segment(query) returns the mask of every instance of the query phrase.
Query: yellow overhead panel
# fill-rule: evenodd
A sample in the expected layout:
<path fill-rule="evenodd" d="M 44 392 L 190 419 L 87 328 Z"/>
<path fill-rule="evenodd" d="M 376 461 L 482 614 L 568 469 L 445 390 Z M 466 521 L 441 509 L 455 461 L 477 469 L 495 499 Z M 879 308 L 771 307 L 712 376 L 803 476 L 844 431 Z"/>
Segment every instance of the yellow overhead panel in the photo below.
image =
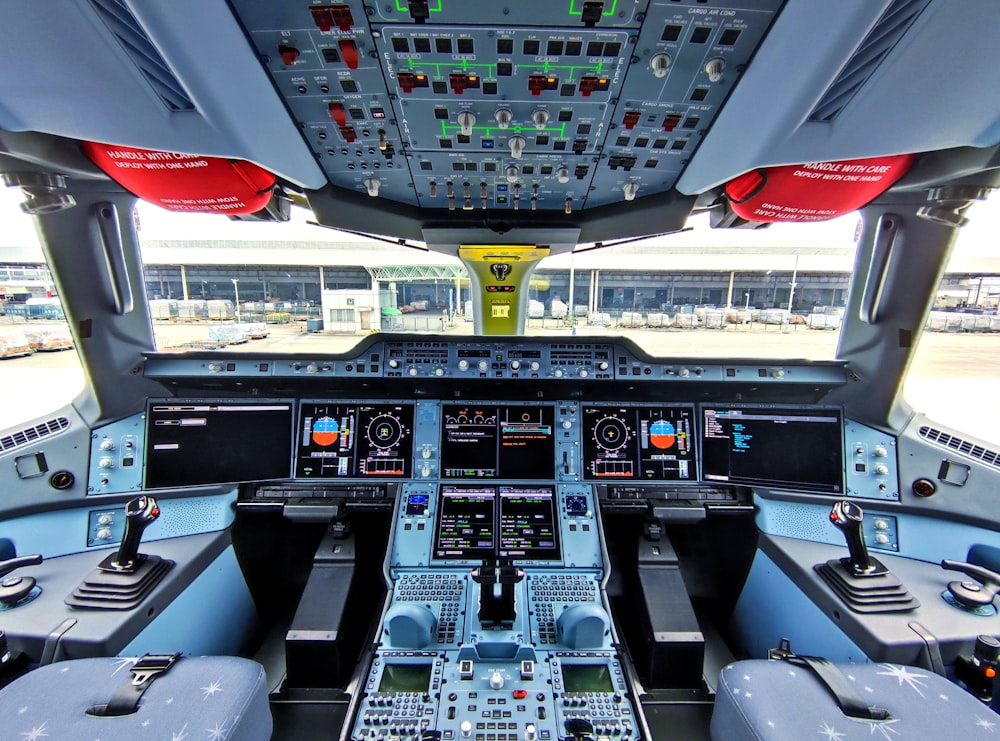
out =
<path fill-rule="evenodd" d="M 493 335 L 518 335 L 523 333 L 527 307 L 528 295 L 527 288 L 529 276 L 541 259 L 549 255 L 549 248 L 532 245 L 501 246 L 487 245 L 464 245 L 459 248 L 458 255 L 468 270 L 472 286 L 474 327 L 476 334 Z"/>

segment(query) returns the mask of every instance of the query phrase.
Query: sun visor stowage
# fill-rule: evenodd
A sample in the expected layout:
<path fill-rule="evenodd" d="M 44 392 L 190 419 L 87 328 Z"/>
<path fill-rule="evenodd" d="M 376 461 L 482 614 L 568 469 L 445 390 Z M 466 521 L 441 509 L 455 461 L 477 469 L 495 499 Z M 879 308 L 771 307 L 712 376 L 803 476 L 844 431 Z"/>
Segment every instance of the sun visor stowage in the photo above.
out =
<path fill-rule="evenodd" d="M 805 164 L 755 169 L 732 180 L 724 187 L 732 209 L 740 218 L 758 222 L 803 222 L 827 220 L 853 211 L 870 202 L 890 187 L 906 173 L 912 163 L 913 154 L 898 155 L 836 162 L 814 162 Z"/>
<path fill-rule="evenodd" d="M 237 215 L 258 212 L 269 202 L 276 178 L 273 174 L 250 162 L 213 157 L 148 150 L 114 145 L 83 142 L 84 152 L 110 177 L 135 195 L 170 211 L 232 214 Z"/>

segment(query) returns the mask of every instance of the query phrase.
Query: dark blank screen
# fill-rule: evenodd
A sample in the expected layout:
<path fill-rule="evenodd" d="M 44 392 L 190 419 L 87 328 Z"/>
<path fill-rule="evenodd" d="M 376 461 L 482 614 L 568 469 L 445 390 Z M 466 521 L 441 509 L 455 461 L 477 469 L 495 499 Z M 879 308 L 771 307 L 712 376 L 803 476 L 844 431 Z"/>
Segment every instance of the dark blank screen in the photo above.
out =
<path fill-rule="evenodd" d="M 173 402 L 155 403 L 150 404 L 147 421 L 145 484 L 147 488 L 177 487 L 246 481 L 258 481 L 288 478 L 290 473 L 292 406 L 291 402 L 231 402 L 221 403 L 199 402 L 177 403 Z"/>

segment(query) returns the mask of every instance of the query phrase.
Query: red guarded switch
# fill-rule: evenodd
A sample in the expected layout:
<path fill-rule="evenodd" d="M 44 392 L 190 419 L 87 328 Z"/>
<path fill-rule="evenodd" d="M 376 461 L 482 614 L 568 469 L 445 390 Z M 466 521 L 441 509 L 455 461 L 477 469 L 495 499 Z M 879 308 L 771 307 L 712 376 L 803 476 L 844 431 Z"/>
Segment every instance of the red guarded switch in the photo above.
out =
<path fill-rule="evenodd" d="M 679 125 L 682 118 L 680 114 L 667 114 L 664 119 L 662 125 L 665 132 L 673 132 L 675 128 Z"/>
<path fill-rule="evenodd" d="M 399 86 L 404 93 L 411 93 L 417 82 L 417 77 L 415 74 L 406 72 L 401 72 L 397 74 L 397 82 Z"/>
<path fill-rule="evenodd" d="M 341 31 L 349 31 L 354 24 L 353 16 L 350 8 L 345 5 L 336 5 L 331 7 L 331 12 L 334 22 Z"/>
<path fill-rule="evenodd" d="M 465 74 L 449 74 L 449 83 L 452 90 L 455 94 L 461 95 L 469 85 L 469 80 Z"/>
<path fill-rule="evenodd" d="M 528 88 L 532 96 L 539 96 L 546 87 L 546 77 L 539 75 L 530 75 L 528 81 Z"/>
<path fill-rule="evenodd" d="M 624 127 L 629 130 L 633 129 L 639 121 L 640 117 L 640 112 L 634 111 L 627 111 L 624 116 L 623 123 Z"/>
<path fill-rule="evenodd" d="M 293 66 L 300 55 L 300 51 L 295 47 L 283 44 L 278 44 L 278 51 L 284 65 L 287 66 Z"/>
<path fill-rule="evenodd" d="M 351 143 L 355 142 L 357 138 L 357 134 L 355 129 L 351 126 L 340 126 L 339 129 L 340 133 L 347 143 Z"/>
<path fill-rule="evenodd" d="M 329 32 L 335 24 L 342 31 L 349 31 L 353 25 L 354 21 L 350 8 L 345 5 L 318 5 L 310 7 L 310 11 L 315 24 L 323 32 Z"/>
<path fill-rule="evenodd" d="M 341 39 L 338 43 L 342 59 L 350 69 L 357 69 L 359 62 L 359 54 L 357 46 L 354 40 L 348 39 Z"/>
<path fill-rule="evenodd" d="M 347 113 L 343 104 L 339 103 L 329 103 L 329 112 L 332 118 L 338 126 L 343 127 L 347 126 Z"/>

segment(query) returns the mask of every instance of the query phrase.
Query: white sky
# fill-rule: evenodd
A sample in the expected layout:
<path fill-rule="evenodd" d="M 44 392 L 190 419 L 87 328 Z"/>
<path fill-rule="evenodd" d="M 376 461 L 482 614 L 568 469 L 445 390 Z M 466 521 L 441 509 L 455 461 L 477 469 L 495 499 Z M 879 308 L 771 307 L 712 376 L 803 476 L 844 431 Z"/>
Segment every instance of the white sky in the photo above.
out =
<path fill-rule="evenodd" d="M 144 238 L 160 240 L 179 239 L 231 239 L 256 241 L 279 240 L 335 242 L 340 241 L 358 241 L 358 237 L 306 224 L 307 214 L 301 209 L 293 209 L 293 222 L 284 224 L 245 222 L 232 222 L 220 215 L 200 214 L 175 214 L 145 203 L 140 203 L 138 208 L 141 233 Z M 705 245 L 725 245 L 738 240 L 740 244 L 762 244 L 791 241 L 820 246 L 849 246 L 853 238 L 857 219 L 853 214 L 836 220 L 814 224 L 777 224 L 767 229 L 754 232 L 709 230 L 705 218 L 695 219 L 696 233 L 675 238 L 676 242 Z M 955 256 L 970 257 L 1000 256 L 997 249 L 1000 230 L 1000 195 L 996 195 L 989 201 L 975 204 L 968 213 L 972 221 L 960 234 Z M 37 246 L 38 242 L 32 221 L 21 213 L 18 207 L 22 197 L 18 189 L 0 188 L 0 246 Z"/>

